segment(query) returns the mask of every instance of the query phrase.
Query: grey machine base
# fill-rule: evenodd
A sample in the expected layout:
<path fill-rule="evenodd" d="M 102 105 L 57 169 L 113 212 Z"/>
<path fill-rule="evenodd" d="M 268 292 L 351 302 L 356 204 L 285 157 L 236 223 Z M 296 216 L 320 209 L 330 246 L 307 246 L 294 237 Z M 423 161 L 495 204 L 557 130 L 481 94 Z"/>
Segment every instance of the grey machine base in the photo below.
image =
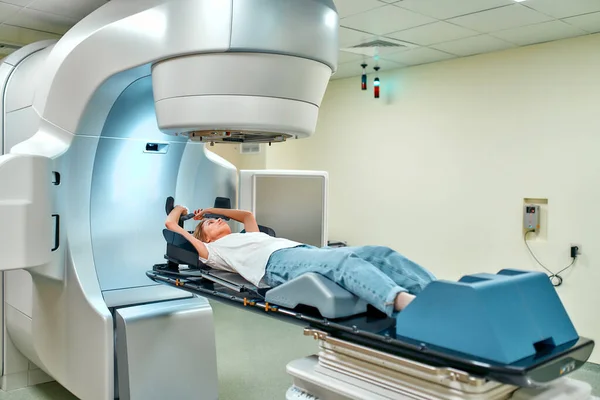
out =
<path fill-rule="evenodd" d="M 124 400 L 134 400 L 195 399 L 202 393 L 202 399 L 216 400 L 218 396 L 216 350 L 212 310 L 208 301 L 200 296 L 185 299 L 155 303 L 116 309 L 116 343 L 119 399 Z M 190 381 L 189 376 L 195 376 L 194 380 Z"/>

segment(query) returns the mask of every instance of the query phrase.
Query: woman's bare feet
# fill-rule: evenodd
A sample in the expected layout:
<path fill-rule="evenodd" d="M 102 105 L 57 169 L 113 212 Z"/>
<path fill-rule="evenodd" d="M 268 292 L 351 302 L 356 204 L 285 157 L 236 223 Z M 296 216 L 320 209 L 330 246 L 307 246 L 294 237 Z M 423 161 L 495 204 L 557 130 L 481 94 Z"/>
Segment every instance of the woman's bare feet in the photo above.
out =
<path fill-rule="evenodd" d="M 415 296 L 410 294 L 406 292 L 402 292 L 397 295 L 397 296 L 394 303 L 394 307 L 396 311 L 400 311 L 406 307 L 415 297 Z"/>

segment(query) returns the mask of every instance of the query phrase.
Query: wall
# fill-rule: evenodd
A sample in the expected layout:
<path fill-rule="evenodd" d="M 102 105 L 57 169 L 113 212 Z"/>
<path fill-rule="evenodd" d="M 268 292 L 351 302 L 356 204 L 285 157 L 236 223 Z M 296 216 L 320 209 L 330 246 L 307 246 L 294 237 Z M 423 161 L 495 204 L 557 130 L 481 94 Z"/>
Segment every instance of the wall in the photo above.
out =
<path fill-rule="evenodd" d="M 497 271 L 503 268 L 542 270 L 528 253 L 522 237 L 522 206 L 525 197 L 548 198 L 545 238 L 532 241 L 531 246 L 538 257 L 554 272 L 569 264 L 570 243 L 581 244 L 583 253 L 574 267 L 563 274 L 564 282 L 558 291 L 581 336 L 600 339 L 600 319 L 596 318 L 596 308 L 600 301 L 600 247 L 598 243 L 600 215 L 600 119 L 598 113 L 600 102 L 600 34 L 382 73 L 382 99 L 374 100 L 371 91 L 360 92 L 358 78 L 333 81 L 328 88 L 321 110 L 316 134 L 311 138 L 268 148 L 266 168 L 327 170 L 330 174 L 330 240 L 346 240 L 352 245 L 376 244 L 389 245 L 433 271 L 439 278 L 456 279 L 465 274 Z M 600 362 L 600 351 L 595 351 L 591 361 Z"/>

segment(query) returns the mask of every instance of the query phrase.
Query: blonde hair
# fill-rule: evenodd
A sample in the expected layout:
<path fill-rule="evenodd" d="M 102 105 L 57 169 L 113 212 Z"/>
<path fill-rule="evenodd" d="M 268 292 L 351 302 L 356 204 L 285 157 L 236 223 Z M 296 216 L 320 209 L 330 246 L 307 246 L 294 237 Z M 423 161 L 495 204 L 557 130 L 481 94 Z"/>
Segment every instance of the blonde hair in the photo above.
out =
<path fill-rule="evenodd" d="M 203 242 L 206 242 L 206 237 L 204 232 L 202 228 L 203 228 L 204 223 L 209 219 L 202 219 L 198 224 L 195 229 L 193 235 L 195 238 Z"/>

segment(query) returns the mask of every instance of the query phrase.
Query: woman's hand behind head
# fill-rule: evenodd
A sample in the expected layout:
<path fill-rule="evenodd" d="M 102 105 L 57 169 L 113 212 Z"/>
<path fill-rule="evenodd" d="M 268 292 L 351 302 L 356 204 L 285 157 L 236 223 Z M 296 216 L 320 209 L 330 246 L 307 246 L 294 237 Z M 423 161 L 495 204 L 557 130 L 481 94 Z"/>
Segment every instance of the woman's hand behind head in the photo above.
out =
<path fill-rule="evenodd" d="M 206 209 L 197 209 L 199 210 L 195 210 L 194 213 L 195 214 L 193 219 L 196 220 L 201 220 L 204 216 L 206 212 Z"/>

